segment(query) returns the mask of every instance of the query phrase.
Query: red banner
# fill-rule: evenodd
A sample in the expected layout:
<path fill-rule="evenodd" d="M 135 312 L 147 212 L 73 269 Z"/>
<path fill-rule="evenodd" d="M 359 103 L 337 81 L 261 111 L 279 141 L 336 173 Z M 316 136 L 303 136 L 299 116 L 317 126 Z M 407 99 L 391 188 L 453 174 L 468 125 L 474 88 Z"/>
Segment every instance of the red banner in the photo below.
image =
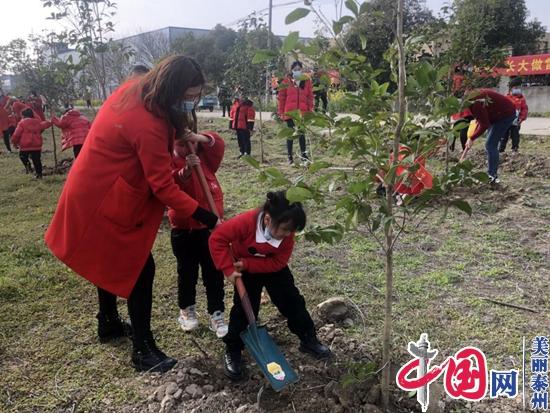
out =
<path fill-rule="evenodd" d="M 543 54 L 539 55 L 534 55 L 516 56 L 507 58 L 505 63 L 506 67 L 504 68 L 497 68 L 496 71 L 499 75 L 506 76 L 544 75 L 550 73 L 550 54 Z"/>

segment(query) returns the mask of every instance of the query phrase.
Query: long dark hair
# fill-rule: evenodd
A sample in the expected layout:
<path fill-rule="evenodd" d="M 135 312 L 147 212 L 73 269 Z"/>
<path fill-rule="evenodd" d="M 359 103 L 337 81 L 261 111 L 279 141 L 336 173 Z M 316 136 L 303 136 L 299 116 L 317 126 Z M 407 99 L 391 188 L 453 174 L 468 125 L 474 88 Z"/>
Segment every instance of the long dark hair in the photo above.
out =
<path fill-rule="evenodd" d="M 269 213 L 275 227 L 288 222 L 294 231 L 299 231 L 303 230 L 306 224 L 306 215 L 302 205 L 300 202 L 296 202 L 290 203 L 286 197 L 286 191 L 279 191 L 275 192 L 267 192 L 267 198 L 263 206 L 264 213 Z"/>
<path fill-rule="evenodd" d="M 148 111 L 161 118 L 166 118 L 175 131 L 176 138 L 182 138 L 186 129 L 196 130 L 195 117 L 176 109 L 183 100 L 183 95 L 188 88 L 205 85 L 205 78 L 199 64 L 191 57 L 180 55 L 173 55 L 165 58 L 147 73 L 140 77 L 136 84 L 127 91 L 127 97 L 137 93 L 142 103 Z"/>

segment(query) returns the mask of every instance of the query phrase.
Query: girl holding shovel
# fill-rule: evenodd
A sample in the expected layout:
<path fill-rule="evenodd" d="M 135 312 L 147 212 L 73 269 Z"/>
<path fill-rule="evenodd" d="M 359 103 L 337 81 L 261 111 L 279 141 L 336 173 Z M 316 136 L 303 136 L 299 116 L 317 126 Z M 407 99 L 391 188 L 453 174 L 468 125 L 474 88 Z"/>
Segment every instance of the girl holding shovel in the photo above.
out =
<path fill-rule="evenodd" d="M 273 303 L 287 320 L 289 329 L 300 338 L 300 351 L 310 354 L 317 358 L 328 358 L 332 352 L 318 340 L 313 322 L 305 304 L 304 298 L 294 283 L 294 279 L 288 264 L 294 245 L 294 233 L 305 228 L 306 216 L 301 204 L 288 202 L 285 191 L 269 192 L 263 208 L 251 210 L 235 217 L 218 226 L 209 239 L 210 250 L 215 266 L 234 284 L 237 277 L 241 277 L 249 297 L 254 315 L 258 315 L 261 297 L 261 290 L 265 287 Z M 233 380 L 240 380 L 243 376 L 243 366 L 241 353 L 244 346 L 239 334 L 247 327 L 247 320 L 239 295 L 235 290 L 233 306 L 230 313 L 228 334 L 222 339 L 226 345 L 226 352 L 224 356 L 224 371 L 226 376 Z"/>

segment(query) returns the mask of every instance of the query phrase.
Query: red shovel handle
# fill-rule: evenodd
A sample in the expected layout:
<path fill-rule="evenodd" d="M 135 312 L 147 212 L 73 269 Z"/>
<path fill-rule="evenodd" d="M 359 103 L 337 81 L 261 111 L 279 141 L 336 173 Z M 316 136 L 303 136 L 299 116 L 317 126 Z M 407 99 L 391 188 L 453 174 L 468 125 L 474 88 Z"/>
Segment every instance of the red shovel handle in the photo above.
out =
<path fill-rule="evenodd" d="M 235 284 L 244 310 L 249 324 L 254 324 L 256 321 L 249 298 L 241 278 L 240 276 L 235 279 Z M 211 210 L 216 216 L 220 216 L 217 210 L 213 197 L 211 193 L 204 173 L 199 164 L 193 167 L 199 179 L 201 187 Z M 187 142 L 188 148 L 192 154 L 196 154 L 195 149 L 191 142 Z"/>

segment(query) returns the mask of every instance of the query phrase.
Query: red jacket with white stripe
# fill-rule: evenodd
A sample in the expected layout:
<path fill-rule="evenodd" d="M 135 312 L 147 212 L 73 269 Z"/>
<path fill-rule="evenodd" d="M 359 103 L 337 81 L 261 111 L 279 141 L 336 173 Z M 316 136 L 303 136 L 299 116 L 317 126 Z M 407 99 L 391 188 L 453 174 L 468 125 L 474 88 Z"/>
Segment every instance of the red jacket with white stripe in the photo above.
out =
<path fill-rule="evenodd" d="M 215 175 L 223 159 L 225 144 L 222 138 L 216 132 L 202 132 L 202 134 L 213 140 L 212 144 L 200 143 L 197 150 L 197 155 L 201 161 L 200 165 L 203 171 L 207 181 L 219 214 L 223 219 L 223 193 L 220 185 Z M 185 158 L 188 153 L 185 149 L 175 144 L 173 164 L 174 166 L 173 175 L 176 182 L 184 192 L 197 201 L 201 207 L 210 211 L 211 210 L 206 197 L 203 192 L 200 182 L 194 170 L 190 175 L 185 174 L 187 163 Z M 169 207 L 168 212 L 169 220 L 172 228 L 179 229 L 201 229 L 206 228 L 206 226 L 190 217 L 182 214 Z"/>
<path fill-rule="evenodd" d="M 14 145 L 22 151 L 39 151 L 42 149 L 43 139 L 41 135 L 42 131 L 50 127 L 51 123 L 47 121 L 42 121 L 37 118 L 23 118 L 18 124 L 14 133 L 11 139 Z"/>
<path fill-rule="evenodd" d="M 284 238 L 277 248 L 267 242 L 259 242 L 256 235 L 259 215 L 263 212 L 259 209 L 254 209 L 238 215 L 216 227 L 209 239 L 209 246 L 211 255 L 216 268 L 223 272 L 225 276 L 229 276 L 235 271 L 234 262 L 241 261 L 244 267 L 243 271 L 250 273 L 272 273 L 280 271 L 287 266 L 294 247 L 294 233 Z"/>
<path fill-rule="evenodd" d="M 83 145 L 90 128 L 90 121 L 77 110 L 73 109 L 64 114 L 60 119 L 53 117 L 51 121 L 54 125 L 62 129 L 62 151 L 76 145 Z"/>
<path fill-rule="evenodd" d="M 508 94 L 507 97 L 513 102 L 515 106 L 517 111 L 519 111 L 519 121 L 520 123 L 526 120 L 528 115 L 528 104 L 527 106 L 526 100 L 523 94 L 518 95 Z"/>
<path fill-rule="evenodd" d="M 314 97 L 312 89 L 312 83 L 309 79 L 298 82 L 295 82 L 291 76 L 287 76 L 282 82 L 278 94 L 278 111 L 279 117 L 283 120 L 287 120 L 291 118 L 284 113 L 296 110 L 300 110 L 302 114 L 305 112 L 312 112 L 314 107 Z M 299 86 L 303 83 L 303 88 Z"/>
<path fill-rule="evenodd" d="M 234 115 L 232 126 L 233 129 L 244 129 L 253 130 L 254 126 L 255 118 L 255 111 L 252 102 L 248 101 L 245 101 L 236 108 Z"/>

